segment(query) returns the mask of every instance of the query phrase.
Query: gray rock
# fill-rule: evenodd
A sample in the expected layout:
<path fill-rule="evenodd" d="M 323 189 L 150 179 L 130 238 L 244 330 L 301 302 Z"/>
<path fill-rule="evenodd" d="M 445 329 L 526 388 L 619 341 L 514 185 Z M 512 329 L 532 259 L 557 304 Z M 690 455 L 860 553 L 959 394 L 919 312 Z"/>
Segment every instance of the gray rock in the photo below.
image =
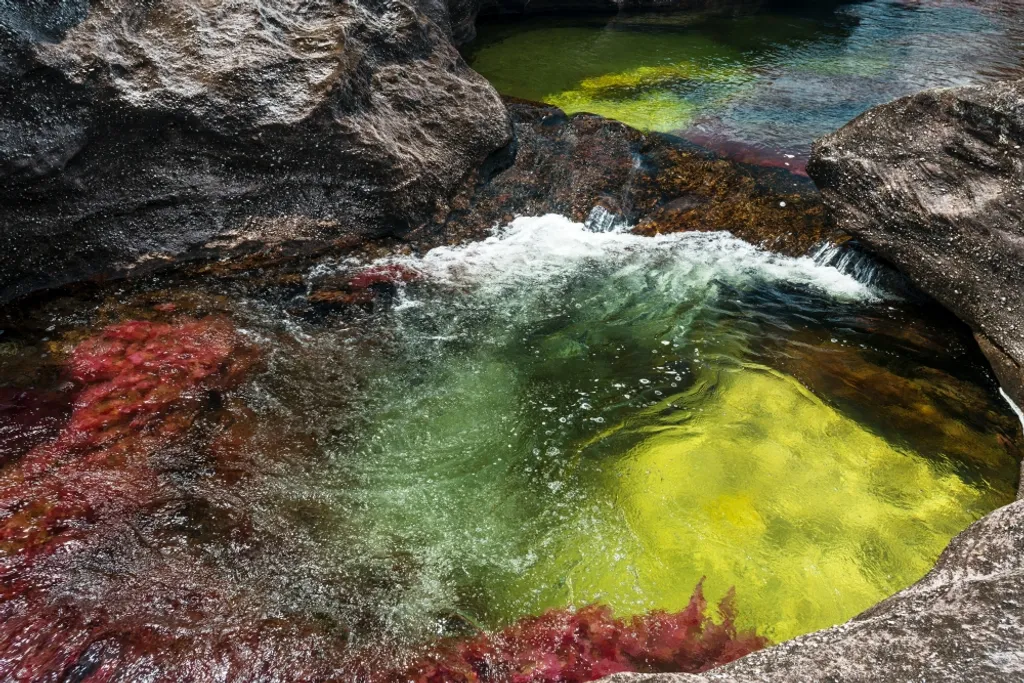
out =
<path fill-rule="evenodd" d="M 918 583 L 875 606 L 845 624 L 807 635 L 751 655 L 701 676 L 622 674 L 604 679 L 605 683 L 625 683 L 862 682 L 958 681 L 1017 682 L 1024 680 L 1024 586 L 1024 502 L 1017 502 L 989 514 L 956 537 L 941 556 L 935 568 Z"/>
<path fill-rule="evenodd" d="M 1024 82 L 1007 82 L 982 87 L 929 91 L 872 109 L 816 145 L 808 169 L 842 229 L 860 238 L 867 246 L 900 268 L 918 285 L 972 326 L 1004 387 L 1020 406 L 1024 404 L 1024 302 L 1021 297 L 1024 277 Z"/>
<path fill-rule="evenodd" d="M 511 141 L 511 122 L 495 90 L 463 62 L 453 45 L 447 5 L 431 0 L 227 0 L 223 2 L 94 0 L 85 14 L 82 0 L 44 3 L 0 0 L 0 251 L 0 301 L 37 289 L 157 263 L 281 217 L 334 227 L 316 235 L 326 241 L 346 235 L 401 234 L 446 211 L 446 202 L 466 176 Z"/>

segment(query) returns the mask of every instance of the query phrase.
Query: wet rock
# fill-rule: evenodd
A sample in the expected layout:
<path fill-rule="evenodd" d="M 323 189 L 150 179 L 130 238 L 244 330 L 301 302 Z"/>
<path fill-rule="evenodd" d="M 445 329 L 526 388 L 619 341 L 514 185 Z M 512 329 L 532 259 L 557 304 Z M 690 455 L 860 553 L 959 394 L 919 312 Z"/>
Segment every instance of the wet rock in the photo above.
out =
<path fill-rule="evenodd" d="M 901 269 L 916 283 L 971 326 L 1005 389 L 1019 404 L 1024 403 L 1024 324 L 1019 293 L 1024 282 L 1024 103 L 1024 82 L 1005 82 L 982 87 L 929 91 L 872 109 L 816 145 L 808 169 L 842 229 L 860 238 L 863 243 Z"/>
<path fill-rule="evenodd" d="M 955 538 L 929 574 L 913 586 L 876 605 L 845 624 L 794 639 L 701 676 L 669 676 L 620 675 L 604 679 L 609 683 L 706 683 L 854 681 L 1019 681 L 1024 675 L 1024 663 L 1018 635 L 1024 626 L 1024 502 L 1015 502 L 988 515 Z"/>
<path fill-rule="evenodd" d="M 0 288 L 0 300 L 59 284 L 134 269 L 148 269 L 203 247 L 216 251 L 238 241 L 326 243 L 347 236 L 400 234 L 445 211 L 447 199 L 468 172 L 509 142 L 510 127 L 505 109 L 489 84 L 467 67 L 454 48 L 447 6 L 428 0 L 393 0 L 370 4 L 290 0 L 236 1 L 212 4 L 178 0 L 156 3 L 109 0 L 58 3 L 0 3 L 0 97 L 8 104 L 0 114 Z"/>
<path fill-rule="evenodd" d="M 748 241 L 785 253 L 804 254 L 817 244 L 836 235 L 809 180 L 788 172 L 723 160 L 676 137 L 657 134 L 647 135 L 618 122 L 588 114 L 565 115 L 559 108 L 506 97 L 515 127 L 515 161 L 508 169 L 495 171 L 486 168 L 468 180 L 465 188 L 451 204 L 452 210 L 444 222 L 445 239 L 451 243 L 480 236 L 495 225 L 507 223 L 517 215 L 563 214 L 579 222 L 586 222 L 597 205 L 614 218 L 635 225 L 636 231 L 646 235 L 691 230 L 727 230 Z"/>

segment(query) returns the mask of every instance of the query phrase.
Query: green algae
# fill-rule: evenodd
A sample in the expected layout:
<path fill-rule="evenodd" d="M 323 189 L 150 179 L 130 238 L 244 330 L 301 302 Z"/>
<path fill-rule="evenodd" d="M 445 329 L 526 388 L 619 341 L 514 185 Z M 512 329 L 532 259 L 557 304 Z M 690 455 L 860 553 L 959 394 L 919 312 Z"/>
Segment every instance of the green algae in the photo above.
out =
<path fill-rule="evenodd" d="M 904 383 L 908 403 L 927 413 L 923 423 L 958 448 L 938 451 L 935 439 L 911 430 L 890 442 L 869 418 L 857 421 L 777 368 L 795 358 L 782 341 L 782 357 L 762 342 L 821 332 L 834 351 L 860 360 L 877 324 L 864 316 L 880 295 L 844 275 L 806 260 L 770 256 L 721 233 L 650 238 L 589 233 L 565 220 L 527 219 L 501 237 L 408 262 L 426 273 L 393 310 L 394 345 L 369 374 L 366 411 L 337 447 L 332 505 L 347 512 L 356 534 L 338 538 L 346 552 L 402 565 L 403 589 L 385 608 L 397 632 L 428 639 L 459 624 L 493 628 L 548 608 L 602 602 L 622 614 L 681 609 L 702 576 L 711 601 L 735 587 L 739 622 L 778 640 L 843 621 L 923 576 L 951 537 L 991 509 L 1012 501 L 1017 463 L 1008 445 L 1016 435 L 1014 419 L 982 379 L 964 389 L 950 378 L 943 402 L 936 402 L 918 385 Z M 962 403 L 983 408 L 968 425 L 950 407 Z M 943 382 L 943 371 L 932 369 L 931 382 Z M 875 367 L 881 382 L 890 369 Z"/>
<path fill-rule="evenodd" d="M 673 34 L 652 34 L 630 31 L 605 31 L 568 26 L 553 26 L 523 31 L 501 39 L 484 34 L 482 40 L 489 41 L 472 54 L 471 65 L 486 76 L 501 93 L 556 105 L 569 113 L 590 112 L 619 120 L 644 130 L 669 131 L 690 126 L 695 112 L 709 106 L 753 77 L 740 52 L 700 34 L 689 34 L 683 41 Z"/>
<path fill-rule="evenodd" d="M 737 585 L 742 606 L 741 623 L 758 628 L 777 641 L 841 622 L 904 587 L 909 577 L 923 576 L 950 538 L 981 515 L 1013 498 L 1013 487 L 1006 481 L 982 488 L 966 484 L 950 462 L 934 462 L 895 447 L 834 410 L 789 377 L 759 366 L 722 371 L 697 391 L 670 397 L 615 427 L 582 452 L 584 459 L 593 451 L 623 454 L 587 478 L 594 497 L 615 500 L 587 519 L 585 539 L 574 538 L 549 555 L 524 577 L 524 584 L 547 587 L 536 596 L 535 610 L 562 604 L 605 603 L 622 613 L 638 613 L 655 606 L 672 611 L 686 606 L 685 589 L 704 577 L 707 594 L 717 599 Z M 998 452 L 991 440 L 982 451 Z"/>
<path fill-rule="evenodd" d="M 624 14 L 610 19 L 537 17 L 504 24 L 481 24 L 478 38 L 465 52 L 470 64 L 504 94 L 559 106 L 569 113 L 588 112 L 614 118 L 643 130 L 680 133 L 702 143 L 718 142 L 751 146 L 779 155 L 806 156 L 813 139 L 839 127 L 868 108 L 926 88 L 979 83 L 995 74 L 1019 70 L 1016 20 L 961 3 L 935 4 L 908 12 L 905 4 L 896 0 L 879 0 L 868 3 L 851 3 L 830 12 L 812 10 L 728 16 L 693 13 Z"/>

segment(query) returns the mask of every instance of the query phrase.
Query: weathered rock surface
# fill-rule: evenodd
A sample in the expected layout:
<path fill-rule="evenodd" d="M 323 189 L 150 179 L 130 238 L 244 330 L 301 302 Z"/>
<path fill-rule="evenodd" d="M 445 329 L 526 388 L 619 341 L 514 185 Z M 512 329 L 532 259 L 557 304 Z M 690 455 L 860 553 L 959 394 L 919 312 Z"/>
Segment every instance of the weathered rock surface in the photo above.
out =
<path fill-rule="evenodd" d="M 789 251 L 802 249 L 822 235 L 822 212 L 816 200 L 785 199 L 799 189 L 779 187 L 740 166 L 707 158 L 658 136 L 645 136 L 599 117 L 566 117 L 552 108 L 513 103 L 517 141 L 509 112 L 489 84 L 467 67 L 453 45 L 471 38 L 479 0 L 390 0 L 344 3 L 303 0 L 138 3 L 127 0 L 67 0 L 51 3 L 0 3 L 0 258 L 0 302 L 64 284 L 155 269 L 186 260 L 219 260 L 228 252 L 272 251 L 276 257 L 342 248 L 392 236 L 432 244 L 473 235 L 514 213 L 562 212 L 583 220 L 596 202 L 630 220 L 643 221 L 642 231 L 730 228 L 747 238 Z M 690 9 L 725 9 L 761 3 L 702 0 L 678 5 Z"/>
<path fill-rule="evenodd" d="M 427 1 L 336 2 L 297 0 L 138 3 L 130 0 L 68 0 L 62 3 L 0 3 L 0 258 L 0 299 L 178 255 L 217 239 L 325 241 L 347 235 L 399 234 L 447 210 L 444 204 L 466 175 L 510 142 L 511 128 L 506 110 L 492 88 L 465 64 L 453 46 L 447 6 Z"/>
<path fill-rule="evenodd" d="M 899 267 L 916 283 L 971 326 L 1004 387 L 1018 404 L 1024 404 L 1024 320 L 1020 295 L 1024 277 L 1024 82 L 1006 82 L 982 87 L 929 91 L 873 109 L 817 144 L 808 168 L 842 229 L 860 238 L 864 244 Z"/>
<path fill-rule="evenodd" d="M 579 222 L 588 221 L 596 205 L 607 211 L 605 219 L 633 224 L 641 234 L 687 231 L 728 230 L 749 241 L 785 253 L 802 254 L 836 233 L 825 219 L 823 207 L 810 181 L 787 172 L 720 159 L 676 137 L 656 134 L 644 134 L 621 123 L 590 114 L 567 115 L 556 107 L 509 98 L 505 99 L 514 123 L 516 152 L 513 165 L 497 172 L 486 167 L 468 180 L 463 190 L 448 205 L 453 209 L 443 222 L 444 240 L 451 243 L 482 236 L 488 228 L 509 222 L 514 216 L 559 213 Z"/>
<path fill-rule="evenodd" d="M 845 624 L 801 637 L 746 657 L 734 663 L 699 676 L 622 674 L 605 679 L 606 683 L 731 683 L 756 682 L 779 683 L 872 681 L 1020 681 L 1024 676 L 1024 649 L 1019 638 L 1024 629 L 1024 502 L 1017 502 L 989 514 L 954 539 L 931 572 L 918 583 L 870 609 Z"/>

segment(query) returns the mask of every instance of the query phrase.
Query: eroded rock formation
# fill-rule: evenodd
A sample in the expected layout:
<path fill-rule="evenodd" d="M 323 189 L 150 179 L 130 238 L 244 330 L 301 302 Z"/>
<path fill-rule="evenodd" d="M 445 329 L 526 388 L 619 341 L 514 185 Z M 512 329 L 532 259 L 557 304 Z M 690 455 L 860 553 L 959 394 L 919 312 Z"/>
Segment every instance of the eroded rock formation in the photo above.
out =
<path fill-rule="evenodd" d="M 1020 297 L 1024 274 L 1024 82 L 1005 82 L 982 87 L 929 91 L 874 108 L 816 145 L 808 170 L 842 229 L 858 237 L 870 248 L 903 270 L 912 280 L 971 326 L 1003 385 L 1019 405 L 1024 404 L 1024 314 Z"/>
<path fill-rule="evenodd" d="M 438 3 L 397 0 L 364 3 L 293 0 L 140 3 L 127 0 L 95 0 L 88 4 L 70 1 L 39 9 L 17 3 L 0 3 L 0 209 L 0 298 L 180 256 L 213 241 L 328 241 L 347 235 L 399 234 L 446 210 L 445 203 L 465 175 L 509 143 L 512 131 L 506 111 L 494 90 L 464 63 L 453 45 L 446 7 Z"/>

